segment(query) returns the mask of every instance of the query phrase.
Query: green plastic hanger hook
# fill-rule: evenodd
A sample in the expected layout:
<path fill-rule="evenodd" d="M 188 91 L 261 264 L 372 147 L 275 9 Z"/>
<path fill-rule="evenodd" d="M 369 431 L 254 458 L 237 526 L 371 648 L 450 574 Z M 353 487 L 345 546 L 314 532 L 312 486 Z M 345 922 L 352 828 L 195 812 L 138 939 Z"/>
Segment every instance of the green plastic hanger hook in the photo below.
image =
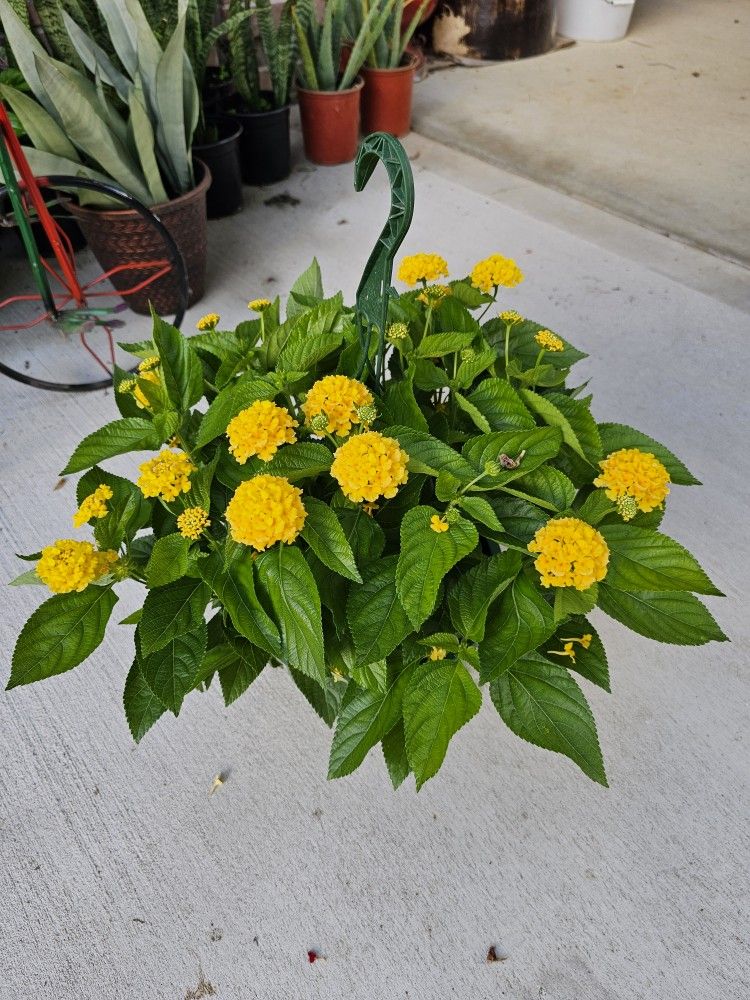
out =
<path fill-rule="evenodd" d="M 367 136 L 361 144 L 356 158 L 354 184 L 356 191 L 363 191 L 379 161 L 385 165 L 391 188 L 391 205 L 388 219 L 368 260 L 357 290 L 356 315 L 362 353 L 358 377 L 368 368 L 374 379 L 376 389 L 382 391 L 385 380 L 385 339 L 394 259 L 410 227 L 414 206 L 414 183 L 412 169 L 403 145 L 390 134 L 379 132 Z M 373 334 L 379 339 L 374 367 L 369 357 Z"/>

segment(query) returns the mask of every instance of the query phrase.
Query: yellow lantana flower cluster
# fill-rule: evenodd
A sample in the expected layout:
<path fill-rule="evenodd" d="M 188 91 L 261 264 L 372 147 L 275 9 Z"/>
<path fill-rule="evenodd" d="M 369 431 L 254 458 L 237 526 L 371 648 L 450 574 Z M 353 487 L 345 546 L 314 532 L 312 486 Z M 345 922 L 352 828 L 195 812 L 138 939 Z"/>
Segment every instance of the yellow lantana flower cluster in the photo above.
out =
<path fill-rule="evenodd" d="M 101 484 L 95 491 L 84 499 L 73 517 L 74 527 L 78 528 L 94 519 L 105 517 L 108 513 L 107 501 L 113 497 L 113 490 L 106 484 Z"/>
<path fill-rule="evenodd" d="M 422 292 L 417 295 L 417 299 L 424 304 L 433 309 L 438 308 L 443 301 L 452 294 L 451 286 L 440 284 L 427 285 Z"/>
<path fill-rule="evenodd" d="M 375 431 L 369 431 L 350 438 L 336 450 L 330 473 L 337 481 L 346 497 L 355 503 L 372 502 L 381 497 L 389 499 L 395 496 L 399 486 L 405 484 L 408 478 L 407 466 L 408 456 L 400 447 L 398 442 Z"/>
<path fill-rule="evenodd" d="M 318 414 L 324 414 L 328 421 L 326 431 L 342 437 L 349 435 L 353 424 L 362 423 L 357 412 L 361 407 L 372 406 L 374 397 L 363 383 L 343 375 L 330 375 L 319 380 L 311 387 L 302 406 L 302 410 L 309 425 Z"/>
<path fill-rule="evenodd" d="M 198 540 L 203 531 L 206 527 L 210 526 L 211 522 L 206 511 L 202 507 L 193 506 L 185 509 L 177 518 L 177 527 L 179 532 L 182 536 L 191 540 Z"/>
<path fill-rule="evenodd" d="M 473 286 L 483 292 L 488 293 L 498 286 L 510 288 L 515 287 L 523 281 L 524 276 L 517 264 L 511 259 L 498 254 L 494 254 L 477 263 L 471 271 L 471 281 Z"/>
<path fill-rule="evenodd" d="M 168 502 L 177 498 L 179 494 L 191 490 L 190 477 L 196 468 L 184 452 L 174 452 L 164 448 L 158 455 L 139 466 L 140 476 L 136 483 L 145 497 L 158 497 Z"/>
<path fill-rule="evenodd" d="M 547 329 L 538 331 L 534 338 L 537 344 L 544 350 L 552 352 L 562 352 L 564 349 L 564 342 L 557 336 Z"/>
<path fill-rule="evenodd" d="M 267 298 L 257 298 L 248 302 L 248 309 L 249 309 L 257 313 L 262 313 L 273 303 Z"/>
<path fill-rule="evenodd" d="M 245 464 L 249 457 L 257 456 L 264 462 L 270 461 L 281 445 L 297 441 L 294 429 L 298 424 L 291 416 L 287 410 L 271 401 L 260 400 L 243 410 L 230 421 L 226 431 L 230 444 L 229 450 L 239 464 Z"/>
<path fill-rule="evenodd" d="M 429 660 L 434 661 L 440 661 L 446 658 L 447 654 L 447 650 L 444 648 L 435 646 L 431 648 L 429 655 Z"/>
<path fill-rule="evenodd" d="M 662 505 L 670 491 L 668 487 L 670 480 L 669 472 L 661 462 L 652 454 L 634 448 L 617 450 L 599 463 L 602 469 L 601 475 L 594 480 L 594 485 L 605 489 L 607 497 L 618 504 L 618 509 L 625 520 L 629 520 L 635 515 L 636 511 L 649 512 Z"/>
<path fill-rule="evenodd" d="M 279 541 L 290 544 L 296 539 L 305 524 L 306 512 L 301 499 L 302 491 L 291 484 L 286 478 L 268 475 L 260 475 L 240 484 L 226 508 L 226 517 L 232 537 L 237 542 L 250 546 L 258 551 L 262 551 Z"/>
<path fill-rule="evenodd" d="M 220 321 L 220 315 L 215 313 L 208 313 L 199 319 L 195 327 L 200 331 L 209 331 L 215 329 Z"/>
<path fill-rule="evenodd" d="M 437 254 L 427 253 L 422 253 L 405 257 L 401 262 L 397 274 L 398 279 L 408 285 L 413 286 L 420 282 L 430 282 L 437 281 L 440 277 L 449 277 L 446 259 Z"/>
<path fill-rule="evenodd" d="M 84 590 L 89 584 L 105 575 L 117 560 L 119 555 L 112 550 L 99 551 L 89 542 L 83 542 L 70 539 L 62 539 L 44 548 L 36 567 L 36 572 L 40 579 L 55 593 L 79 592 Z"/>
<path fill-rule="evenodd" d="M 585 590 L 606 577 L 609 554 L 609 549 L 604 538 L 595 528 L 578 518 L 565 517 L 551 520 L 537 530 L 533 539 L 528 545 L 528 551 L 539 555 L 534 563 L 544 587 L 572 587 L 578 590 Z"/>
<path fill-rule="evenodd" d="M 522 321 L 523 319 L 522 315 L 515 310 L 503 310 L 499 315 L 499 318 L 504 322 L 510 324 L 515 324 Z"/>

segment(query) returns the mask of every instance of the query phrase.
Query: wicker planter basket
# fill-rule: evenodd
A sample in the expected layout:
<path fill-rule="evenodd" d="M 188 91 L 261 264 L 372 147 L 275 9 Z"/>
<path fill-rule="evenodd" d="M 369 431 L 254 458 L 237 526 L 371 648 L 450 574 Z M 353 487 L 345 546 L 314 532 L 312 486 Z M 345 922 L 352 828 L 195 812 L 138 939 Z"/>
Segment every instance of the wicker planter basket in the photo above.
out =
<path fill-rule="evenodd" d="M 69 209 L 76 219 L 100 265 L 106 271 L 124 262 L 151 261 L 164 255 L 163 246 L 156 231 L 150 228 L 136 212 L 125 210 L 110 211 L 79 206 L 71 203 Z M 206 165 L 196 159 L 195 164 L 200 177 L 194 189 L 186 194 L 152 209 L 173 237 L 183 257 L 187 269 L 189 288 L 188 306 L 196 302 L 204 295 L 207 253 L 207 226 L 206 195 L 211 182 L 211 175 Z M 160 315 L 171 316 L 177 311 L 179 296 L 177 284 L 172 275 L 166 275 L 140 292 L 128 296 L 128 306 L 137 313 L 149 314 L 151 304 Z M 132 286 L 140 276 L 136 270 L 113 276 L 113 284 L 119 290 Z M 148 275 L 145 271 L 140 274 L 141 280 Z"/>

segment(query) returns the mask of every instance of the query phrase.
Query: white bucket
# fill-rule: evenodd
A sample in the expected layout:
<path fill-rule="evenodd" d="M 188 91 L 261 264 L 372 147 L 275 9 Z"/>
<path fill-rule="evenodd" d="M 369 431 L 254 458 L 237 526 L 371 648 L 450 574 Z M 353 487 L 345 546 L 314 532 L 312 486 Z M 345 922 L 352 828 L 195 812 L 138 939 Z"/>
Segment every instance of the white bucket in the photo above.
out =
<path fill-rule="evenodd" d="M 614 41 L 624 37 L 628 29 L 635 0 L 556 0 L 558 21 L 557 30 L 560 35 L 572 39 L 584 41 Z"/>

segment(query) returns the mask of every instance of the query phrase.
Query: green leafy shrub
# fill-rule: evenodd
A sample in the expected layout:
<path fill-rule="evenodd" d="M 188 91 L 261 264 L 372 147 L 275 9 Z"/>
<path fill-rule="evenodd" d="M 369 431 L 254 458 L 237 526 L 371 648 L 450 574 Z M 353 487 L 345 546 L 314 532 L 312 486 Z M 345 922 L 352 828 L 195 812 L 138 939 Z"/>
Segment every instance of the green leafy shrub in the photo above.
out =
<path fill-rule="evenodd" d="M 301 694 L 334 731 L 328 776 L 349 775 L 379 743 L 394 787 L 413 772 L 418 788 L 439 770 L 451 739 L 480 709 L 483 686 L 502 720 L 524 740 L 569 756 L 592 780 L 607 784 L 597 732 L 580 680 L 609 690 L 609 664 L 591 615 L 596 607 L 637 633 L 662 642 L 695 645 L 726 638 L 696 594 L 719 594 L 692 555 L 658 529 L 669 484 L 692 486 L 698 481 L 666 447 L 627 425 L 596 421 L 582 387 L 569 382 L 571 369 L 585 355 L 565 339 L 508 309 L 497 315 L 496 294 L 522 280 L 516 264 L 496 255 L 476 265 L 470 277 L 440 286 L 446 261 L 428 253 L 403 260 L 398 276 L 414 288 L 390 299 L 386 379 L 374 344 L 364 357 L 354 313 L 339 294 L 325 298 L 316 262 L 294 284 L 282 320 L 279 300 L 251 302 L 255 316 L 228 331 L 212 313 L 189 339 L 156 317 L 151 340 L 133 349 L 142 360 L 136 377 L 118 371 L 116 399 L 122 416 L 83 439 L 62 474 L 80 473 L 75 526 L 92 525 L 95 544 L 63 539 L 26 558 L 36 563 L 16 583 L 45 583 L 56 591 L 27 621 L 14 651 L 9 688 L 75 668 L 100 644 L 125 578 L 146 584 L 145 602 L 121 624 L 135 628 L 135 655 L 123 689 L 126 718 L 136 741 L 167 711 L 178 714 L 185 699 L 218 683 L 227 706 L 239 698 L 265 668 L 287 669 Z M 142 464 L 136 483 L 100 466 L 114 456 L 147 450 L 160 452 Z"/>

